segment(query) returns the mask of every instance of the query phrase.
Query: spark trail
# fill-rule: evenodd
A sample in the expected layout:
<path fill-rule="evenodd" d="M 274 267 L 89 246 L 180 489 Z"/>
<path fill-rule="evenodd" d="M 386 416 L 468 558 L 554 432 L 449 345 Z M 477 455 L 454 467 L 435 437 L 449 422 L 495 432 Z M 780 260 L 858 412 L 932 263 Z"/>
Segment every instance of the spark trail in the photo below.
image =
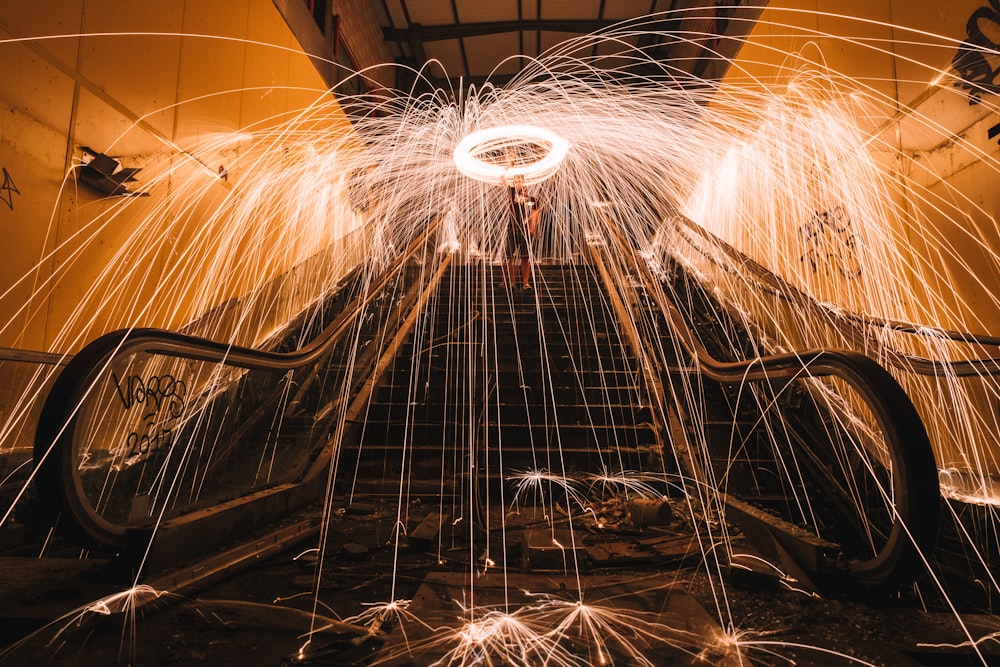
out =
<path fill-rule="evenodd" d="M 703 80 L 635 45 L 652 41 L 704 46 L 704 34 L 662 31 L 664 16 L 655 16 L 562 44 L 525 65 L 511 82 L 458 91 L 435 89 L 422 71 L 414 90 L 320 97 L 309 108 L 236 133 L 202 137 L 189 153 L 232 155 L 224 188 L 198 164 L 161 159 L 144 184 L 152 197 L 125 200 L 95 215 L 43 262 L 62 261 L 48 279 L 24 275 L 33 297 L 23 304 L 4 303 L 9 330 L 36 316 L 42 294 L 58 285 L 114 225 L 127 221 L 104 270 L 71 313 L 51 349 L 76 350 L 100 332 L 175 323 L 178 302 L 201 314 L 185 331 L 233 345 L 301 350 L 331 320 L 327 298 L 343 288 L 345 273 L 358 266 L 350 292 L 359 295 L 435 220 L 435 244 L 377 298 L 336 350 L 339 371 L 321 379 L 142 354 L 115 361 L 79 406 L 88 435 L 78 445 L 83 486 L 99 515 L 115 523 L 169 517 L 197 504 L 285 482 L 305 466 L 305 454 L 279 449 L 278 432 L 317 383 L 334 387 L 321 409 L 333 452 L 328 496 L 354 484 L 352 467 L 339 459 L 358 367 L 393 348 L 393 304 L 406 303 L 408 286 L 427 284 L 445 259 L 454 263 L 450 303 L 434 295 L 413 322 L 412 349 L 432 352 L 445 373 L 442 429 L 452 441 L 438 479 L 442 510 L 480 525 L 466 533 L 469 581 L 461 618 L 433 641 L 443 666 L 502 660 L 565 665 L 637 661 L 655 635 L 688 654 L 783 655 L 781 642 L 749 640 L 729 611 L 723 568 L 731 539 L 723 493 L 749 498 L 782 492 L 792 520 L 821 535 L 829 526 L 818 468 L 843 472 L 832 484 L 855 513 L 854 555 L 873 559 L 897 516 L 892 448 L 864 396 L 842 380 L 819 378 L 713 385 L 696 372 L 699 363 L 668 329 L 669 313 L 635 283 L 646 270 L 675 302 L 701 305 L 682 315 L 702 322 L 695 335 L 719 357 L 732 362 L 818 347 L 862 351 L 892 371 L 927 426 L 946 496 L 980 500 L 995 519 L 997 401 L 997 299 L 987 276 L 1000 275 L 996 224 L 963 193 L 940 180 L 892 138 L 899 106 L 879 81 L 853 78 L 803 54 L 774 54 L 766 44 L 735 64 L 723 82 Z M 610 495 L 673 498 L 702 553 L 724 639 L 693 637 L 638 614 L 588 604 L 575 559 L 596 506 Z M 514 368 L 524 409 L 545 408 L 527 431 L 533 466 L 510 465 L 516 444 L 479 425 L 501 415 L 500 378 L 511 360 L 473 350 L 503 336 L 496 313 L 528 302 L 540 313 L 557 298 L 539 282 L 531 296 L 514 293 L 492 267 L 503 264 L 508 221 L 507 195 L 496 176 L 539 160 L 554 136 L 569 140 L 560 162 L 529 184 L 547 212 L 531 254 L 536 280 L 547 266 L 567 267 L 572 284 L 602 286 L 561 306 L 576 315 L 517 335 Z M 616 386 L 585 387 L 583 377 L 595 360 L 571 355 L 565 371 L 545 352 L 563 343 L 598 344 L 597 323 L 610 312 L 619 352 L 598 360 L 597 375 L 632 374 L 663 449 L 658 464 L 639 470 L 626 466 L 628 442 L 602 443 L 596 468 L 579 475 L 568 462 L 572 447 L 556 388 L 566 376 L 594 397 L 578 424 L 593 431 Z M 565 574 L 577 577 L 578 599 L 523 606 L 506 595 L 500 604 L 478 604 L 477 574 L 509 575 L 514 516 L 536 501 L 544 525 L 567 532 Z M 397 553 L 414 498 L 419 419 L 407 408 L 392 540 Z M 496 144 L 478 154 L 493 174 L 483 181 L 455 164 L 456 146 L 482 131 Z M 0 429 L 11 441 L 55 371 L 38 371 Z M 270 411 L 267 439 L 236 448 L 248 395 Z M 930 95 L 961 96 L 953 73 L 911 60 L 909 69 Z M 476 451 L 517 484 L 486 493 L 471 482 Z M 818 457 L 787 410 L 793 400 L 805 403 L 827 451 Z M 408 405 L 420 404 L 431 374 L 415 352 L 407 383 Z M 981 287 L 985 305 L 968 303 L 948 285 L 955 270 Z M 896 26 L 897 36 L 936 49 L 959 47 L 956 41 Z M 720 445 L 705 426 L 717 418 L 715 399 L 729 403 L 728 434 Z M 413 624 L 393 593 L 376 618 Z M 882 44 L 815 32 L 811 35 L 879 54 Z M 931 133 L 941 132 L 939 122 L 907 107 L 906 121 Z M 996 159 L 958 136 L 957 141 L 995 175 Z M 768 14 L 773 30 L 790 29 L 797 12 Z M 537 370 L 543 400 L 529 403 L 529 378 Z M 947 586 L 931 575 L 921 584 L 948 599 Z M 539 370 L 522 362 L 533 347 L 542 350 Z M 967 265 L 962 248 L 975 246 L 980 264 Z M 636 427 L 636 417 L 615 415 L 611 425 Z M 588 645 L 587 659 L 566 649 L 567 642 Z M 494 128 L 537 129 L 493 137 Z M 975 211 L 960 218 L 954 200 Z M 965 233 L 958 246 L 945 230 Z M 998 110 L 986 96 L 981 109 Z"/>

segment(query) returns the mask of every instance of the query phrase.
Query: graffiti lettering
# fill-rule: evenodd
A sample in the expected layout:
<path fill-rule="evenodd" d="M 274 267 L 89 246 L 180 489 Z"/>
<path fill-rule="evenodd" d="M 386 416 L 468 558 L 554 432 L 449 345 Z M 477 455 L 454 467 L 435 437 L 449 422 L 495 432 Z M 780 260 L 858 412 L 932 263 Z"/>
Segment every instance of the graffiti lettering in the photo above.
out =
<path fill-rule="evenodd" d="M 172 441 L 172 431 L 168 429 L 155 429 L 153 422 L 147 422 L 145 432 L 141 434 L 137 432 L 129 433 L 126 439 L 126 457 L 131 458 L 156 452 L 169 447 Z"/>
<path fill-rule="evenodd" d="M 183 408 L 186 391 L 185 383 L 168 374 L 161 376 L 151 376 L 147 382 L 137 375 L 129 376 L 124 385 L 113 371 L 112 376 L 115 385 L 116 391 L 126 410 L 130 409 L 136 404 L 146 404 L 151 414 L 159 412 L 163 407 L 165 403 L 171 417 L 176 417 L 180 415 Z"/>
<path fill-rule="evenodd" d="M 798 228 L 804 249 L 799 261 L 809 263 L 814 273 L 821 271 L 828 273 L 832 269 L 847 277 L 858 277 L 862 272 L 857 256 L 856 238 L 851 230 L 851 221 L 841 207 L 837 207 L 831 211 L 814 212 L 808 223 Z"/>
<path fill-rule="evenodd" d="M 1000 0 L 989 0 L 989 6 L 977 9 L 970 16 L 967 22 L 967 39 L 961 44 L 952 60 L 953 67 L 961 80 L 955 82 L 955 86 L 968 92 L 970 105 L 979 104 L 984 93 L 1000 93 L 1000 46 L 994 38 L 1000 31 Z"/>
<path fill-rule="evenodd" d="M 138 405 L 143 406 L 142 427 L 126 436 L 126 457 L 130 458 L 147 455 L 168 448 L 172 441 L 172 429 L 164 427 L 164 421 L 181 416 L 184 408 L 186 396 L 186 383 L 170 375 L 152 376 L 146 380 L 137 375 L 132 375 L 121 381 L 113 371 L 112 377 L 117 395 L 125 409 L 129 410 Z"/>
<path fill-rule="evenodd" d="M 0 185 L 0 201 L 3 201 L 13 211 L 13 196 L 16 194 L 20 195 L 20 192 L 14 183 L 6 167 L 2 167 L 2 175 L 3 179 Z"/>

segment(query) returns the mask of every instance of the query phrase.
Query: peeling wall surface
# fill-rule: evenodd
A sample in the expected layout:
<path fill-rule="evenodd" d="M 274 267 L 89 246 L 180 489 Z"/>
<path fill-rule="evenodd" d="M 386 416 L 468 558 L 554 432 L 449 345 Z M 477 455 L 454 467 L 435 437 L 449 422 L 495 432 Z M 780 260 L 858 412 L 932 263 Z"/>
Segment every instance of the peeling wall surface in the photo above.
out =
<path fill-rule="evenodd" d="M 730 83 L 744 85 L 749 77 L 784 85 L 810 71 L 828 74 L 833 82 L 847 82 L 857 112 L 850 122 L 861 129 L 873 159 L 899 180 L 887 190 L 898 236 L 894 251 L 910 257 L 909 296 L 900 295 L 899 312 L 887 314 L 928 325 L 979 332 L 1000 331 L 1000 312 L 992 295 L 1000 285 L 995 254 L 1000 242 L 996 221 L 1000 211 L 1000 191 L 992 182 L 1000 147 L 991 132 L 999 120 L 993 108 L 1000 90 L 1000 64 L 993 55 L 976 53 L 975 48 L 997 49 L 1000 38 L 1000 14 L 986 0 L 900 2 L 883 0 L 870 3 L 770 2 L 727 76 Z M 843 202 L 816 202 L 812 213 L 831 213 Z M 819 138 L 836 129 L 828 125 L 813 128 Z M 798 259 L 808 254 L 805 248 L 788 248 Z"/>
<path fill-rule="evenodd" d="M 993 369 L 996 347 L 976 340 L 1000 332 L 1000 227 L 1000 188 L 996 188 L 1000 126 L 996 103 L 1000 102 L 1000 4 L 983 0 L 958 0 L 951 2 L 881 0 L 867 3 L 771 2 L 760 17 L 720 90 L 761 87 L 773 109 L 739 144 L 720 149 L 720 159 L 706 192 L 725 193 L 700 211 L 700 221 L 839 316 L 845 312 L 871 323 L 872 338 L 864 352 L 892 369 L 926 420 L 940 468 L 998 474 L 995 452 L 998 407 Z M 765 314 L 759 304 L 746 306 L 760 319 L 772 318 L 778 345 L 785 349 L 846 345 L 842 339 L 811 329 L 795 306 L 780 306 Z M 982 377 L 956 377 L 948 362 L 985 358 Z M 917 372 L 899 358 L 937 363 L 935 372 Z"/>
<path fill-rule="evenodd" d="M 306 9 L 295 2 L 179 2 L 160 4 L 87 0 L 60 3 L 59 12 L 40 12 L 32 4 L 4 0 L 0 21 L 6 72 L 0 92 L 0 217 L 6 241 L 0 275 L 0 311 L 6 313 L 0 346 L 69 352 L 74 345 L 55 341 L 85 292 L 91 290 L 120 245 L 156 199 L 136 205 L 112 225 L 93 225 L 121 202 L 101 197 L 67 176 L 86 158 L 82 146 L 115 157 L 123 167 L 142 168 L 131 187 L 142 192 L 160 173 L 173 172 L 157 185 L 168 190 L 184 168 L 203 173 L 217 197 L 224 198 L 235 181 L 210 180 L 221 171 L 235 179 L 238 142 L 207 148 L 204 139 L 282 120 L 280 115 L 309 107 L 327 93 L 322 63 L 302 55 L 301 36 L 314 28 L 319 42 L 325 38 L 307 14 L 289 22 L 282 12 Z M 838 4 L 837 13 L 822 14 L 826 3 L 772 2 L 744 45 L 730 78 L 787 79 L 801 67 L 822 67 L 855 80 L 878 110 L 862 129 L 878 139 L 874 157 L 907 179 L 894 193 L 900 233 L 924 258 L 937 257 L 932 267 L 914 263 L 911 283 L 934 286 L 941 303 L 896 313 L 929 325 L 996 331 L 1000 318 L 990 292 L 1000 283 L 991 254 L 1000 244 L 995 221 L 1000 209 L 1000 190 L 992 186 L 990 162 L 997 159 L 996 115 L 978 99 L 996 96 L 996 64 L 987 58 L 968 57 L 951 68 L 964 43 L 988 46 L 1000 28 L 983 0 Z M 388 60 L 375 18 L 366 2 L 340 0 L 331 6 L 357 65 L 367 68 Z M 183 253 L 184 236 L 177 234 L 144 259 L 151 275 L 164 270 L 170 254 Z M 204 303 L 142 322 L 150 325 L 181 326 L 196 318 Z M 132 323 L 105 312 L 84 328 L 92 332 Z M 975 95 L 961 94 L 963 77 L 981 85 Z M 837 212 L 838 202 L 816 202 L 815 213 Z M 234 284 L 219 297 L 223 300 L 239 296 L 247 286 Z M 283 262 L 273 268 L 277 275 L 292 268 Z M 938 248 L 934 239 L 948 239 L 949 249 Z M 910 191 L 922 187 L 933 197 Z"/>
<path fill-rule="evenodd" d="M 253 277 L 231 266 L 212 266 L 209 248 L 222 242 L 205 237 L 206 218 L 250 177 L 250 144 L 239 135 L 266 132 L 302 110 L 320 105 L 325 111 L 311 126 L 320 138 L 350 132 L 315 61 L 306 56 L 278 6 L 270 0 L 235 2 L 204 0 L 152 3 L 137 0 L 65 0 L 53 12 L 32 2 L 0 1 L 0 52 L 5 70 L 0 92 L 0 220 L 4 242 L 0 252 L 0 346 L 69 353 L 97 334 L 122 326 L 182 327 L 220 303 L 241 297 L 348 235 L 358 221 L 336 218 L 310 247 L 258 259 Z M 114 158 L 119 169 L 141 168 L 124 186 L 143 197 L 109 197 L 78 179 L 80 167 L 97 153 Z M 230 272 L 228 282 L 211 297 L 191 287 L 170 295 L 155 286 L 212 269 Z M 105 290 L 116 295 L 87 313 L 78 312 L 86 296 Z M 258 217 L 259 224 L 283 225 L 285 212 L 269 212 Z M 126 240 L 145 249 L 123 254 Z M 192 248 L 198 248 L 205 265 L 192 258 Z M 134 242 L 139 232 L 148 235 L 148 244 Z M 212 234 L 230 234 L 224 223 Z M 229 240 L 231 254 L 242 242 Z"/>

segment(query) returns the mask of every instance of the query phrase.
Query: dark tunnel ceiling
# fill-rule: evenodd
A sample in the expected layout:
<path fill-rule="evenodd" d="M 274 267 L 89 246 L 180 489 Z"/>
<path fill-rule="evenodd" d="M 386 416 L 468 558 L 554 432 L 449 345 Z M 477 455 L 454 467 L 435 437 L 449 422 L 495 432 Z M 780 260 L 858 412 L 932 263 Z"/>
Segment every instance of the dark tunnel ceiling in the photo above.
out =
<path fill-rule="evenodd" d="M 465 85 L 479 85 L 487 79 L 499 85 L 510 79 L 524 63 L 518 59 L 504 60 L 515 55 L 537 56 L 564 40 L 590 33 L 636 17 L 662 12 L 661 20 L 649 29 L 701 36 L 705 42 L 718 35 L 740 38 L 748 32 L 767 0 L 368 0 L 381 24 L 386 45 L 396 62 L 416 68 L 433 59 L 440 61 L 444 67 L 428 70 L 436 86 L 446 85 L 445 76 L 458 88 L 460 77 Z M 739 40 L 712 40 L 711 44 L 719 53 L 674 40 L 665 40 L 646 35 L 629 39 L 632 44 L 643 48 L 654 58 L 699 77 L 712 78 L 721 76 L 725 69 L 717 63 L 734 56 Z M 590 55 L 598 56 L 602 53 L 595 48 Z"/>

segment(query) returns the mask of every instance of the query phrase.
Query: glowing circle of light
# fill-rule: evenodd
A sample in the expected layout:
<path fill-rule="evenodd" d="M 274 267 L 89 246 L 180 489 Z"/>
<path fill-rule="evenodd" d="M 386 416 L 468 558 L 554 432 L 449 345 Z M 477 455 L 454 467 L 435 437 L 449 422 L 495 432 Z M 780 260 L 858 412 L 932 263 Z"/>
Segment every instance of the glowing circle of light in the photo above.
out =
<path fill-rule="evenodd" d="M 536 183 L 546 180 L 556 172 L 569 151 L 570 142 L 553 131 L 531 125 L 506 125 L 479 130 L 466 136 L 454 149 L 453 156 L 456 166 L 460 172 L 471 178 L 491 184 L 502 184 L 505 179 L 512 179 L 517 176 L 523 176 L 526 184 Z M 544 147 L 546 152 L 542 158 L 529 163 L 511 166 L 484 161 L 481 156 L 490 152 L 503 151 L 526 144 Z"/>

